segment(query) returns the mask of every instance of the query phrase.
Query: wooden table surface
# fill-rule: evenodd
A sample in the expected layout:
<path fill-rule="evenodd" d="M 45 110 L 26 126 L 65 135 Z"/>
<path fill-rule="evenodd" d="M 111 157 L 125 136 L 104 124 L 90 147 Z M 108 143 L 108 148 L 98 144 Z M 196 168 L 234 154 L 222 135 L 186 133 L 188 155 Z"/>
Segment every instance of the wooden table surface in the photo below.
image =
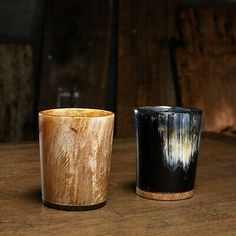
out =
<path fill-rule="evenodd" d="M 236 235 L 236 139 L 212 134 L 207 134 L 202 138 L 197 178 L 196 194 L 192 199 L 177 201 L 157 201 L 149 200 L 139 197 L 135 193 L 135 142 L 131 139 L 120 139 L 114 141 L 111 173 L 109 184 L 109 195 L 107 205 L 97 210 L 82 212 L 71 212 L 51 209 L 41 205 L 40 184 L 39 153 L 37 144 L 0 145 L 0 235 L 118 235 Z"/>

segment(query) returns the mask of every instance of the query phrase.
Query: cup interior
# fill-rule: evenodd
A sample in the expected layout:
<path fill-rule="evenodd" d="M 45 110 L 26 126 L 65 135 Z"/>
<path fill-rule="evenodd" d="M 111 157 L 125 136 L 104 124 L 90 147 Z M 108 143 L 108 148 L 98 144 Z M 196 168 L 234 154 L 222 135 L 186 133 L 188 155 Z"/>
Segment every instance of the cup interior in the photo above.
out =
<path fill-rule="evenodd" d="M 88 118 L 93 117 L 100 117 L 109 116 L 113 114 L 112 112 L 104 110 L 96 109 L 78 108 L 59 108 L 57 109 L 51 109 L 42 111 L 38 114 L 43 115 L 49 116 L 64 117 L 84 117 Z"/>

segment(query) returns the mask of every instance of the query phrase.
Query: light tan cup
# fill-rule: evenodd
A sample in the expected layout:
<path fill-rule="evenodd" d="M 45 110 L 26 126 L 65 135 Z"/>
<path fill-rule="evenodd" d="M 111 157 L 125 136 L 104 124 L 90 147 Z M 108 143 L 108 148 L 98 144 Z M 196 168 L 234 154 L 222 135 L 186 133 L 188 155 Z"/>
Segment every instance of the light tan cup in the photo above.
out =
<path fill-rule="evenodd" d="M 114 120 L 114 114 L 108 111 L 95 109 L 70 108 L 66 109 L 52 109 L 39 112 L 39 132 L 40 154 L 41 172 L 42 202 L 47 206 L 59 209 L 70 210 L 87 210 L 99 208 L 105 205 L 107 198 L 107 189 L 111 158 Z"/>

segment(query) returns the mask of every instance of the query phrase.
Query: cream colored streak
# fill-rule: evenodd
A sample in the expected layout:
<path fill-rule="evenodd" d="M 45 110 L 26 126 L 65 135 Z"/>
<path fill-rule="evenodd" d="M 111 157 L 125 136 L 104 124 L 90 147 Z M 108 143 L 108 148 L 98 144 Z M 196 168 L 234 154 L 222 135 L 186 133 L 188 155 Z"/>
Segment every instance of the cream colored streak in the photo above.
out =
<path fill-rule="evenodd" d="M 167 134 L 168 134 L 167 130 L 159 129 L 160 134 L 163 138 L 163 146 L 164 150 L 163 151 L 164 159 L 168 166 L 172 168 L 173 170 L 177 168 L 178 166 L 182 166 L 185 171 L 187 170 L 189 166 L 194 153 L 195 153 L 198 146 L 198 141 L 196 135 L 191 136 L 188 131 L 184 129 L 176 131 L 171 132 L 167 138 Z M 169 141 L 168 143 L 168 139 L 169 137 Z M 180 132 L 179 134 L 177 133 Z"/>

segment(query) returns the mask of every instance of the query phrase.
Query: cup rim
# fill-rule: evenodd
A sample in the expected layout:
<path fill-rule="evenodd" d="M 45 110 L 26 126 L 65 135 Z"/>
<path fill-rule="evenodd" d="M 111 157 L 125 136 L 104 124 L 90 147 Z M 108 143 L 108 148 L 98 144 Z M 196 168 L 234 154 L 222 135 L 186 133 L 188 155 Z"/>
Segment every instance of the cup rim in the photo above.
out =
<path fill-rule="evenodd" d="M 41 116 L 58 117 L 58 118 L 62 117 L 69 118 L 87 118 L 85 119 L 104 117 L 112 116 L 115 114 L 112 112 L 107 110 L 91 108 L 51 108 L 53 109 L 48 109 L 40 111 L 38 114 Z M 68 112 L 70 111 L 71 113 Z"/>
<path fill-rule="evenodd" d="M 152 113 L 186 113 L 196 113 L 201 114 L 203 113 L 201 109 L 193 108 L 184 107 L 176 106 L 139 106 L 141 107 L 136 107 L 134 108 L 134 112 Z"/>

